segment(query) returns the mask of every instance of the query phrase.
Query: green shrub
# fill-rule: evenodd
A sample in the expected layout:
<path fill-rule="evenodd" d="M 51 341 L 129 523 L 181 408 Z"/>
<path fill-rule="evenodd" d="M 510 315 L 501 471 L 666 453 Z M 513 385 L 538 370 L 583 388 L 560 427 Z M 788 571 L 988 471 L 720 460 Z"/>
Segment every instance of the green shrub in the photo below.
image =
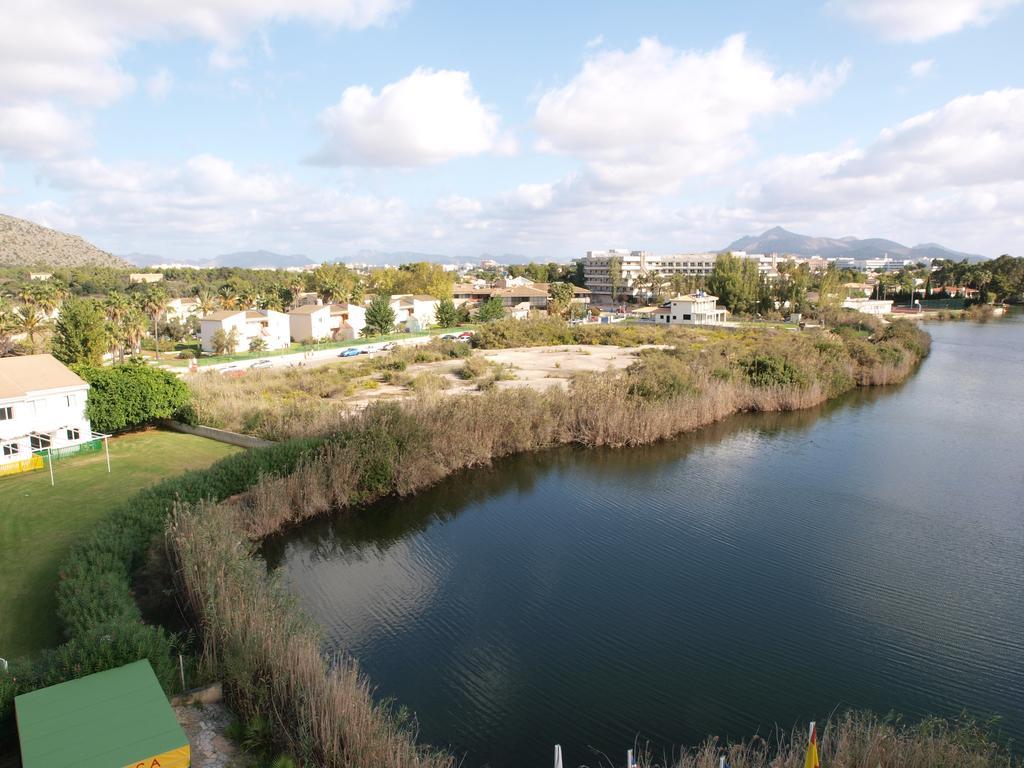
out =
<path fill-rule="evenodd" d="M 73 366 L 74 371 L 90 384 L 86 408 L 86 413 L 94 429 L 103 432 L 115 432 L 144 425 L 159 419 L 172 418 L 191 401 L 191 393 L 186 384 L 171 373 L 139 362 L 129 362 L 111 367 Z"/>
<path fill-rule="evenodd" d="M 740 366 L 747 380 L 752 386 L 761 388 L 794 386 L 803 387 L 808 384 L 808 375 L 784 358 L 780 356 L 768 354 L 756 354 L 741 362 Z"/>

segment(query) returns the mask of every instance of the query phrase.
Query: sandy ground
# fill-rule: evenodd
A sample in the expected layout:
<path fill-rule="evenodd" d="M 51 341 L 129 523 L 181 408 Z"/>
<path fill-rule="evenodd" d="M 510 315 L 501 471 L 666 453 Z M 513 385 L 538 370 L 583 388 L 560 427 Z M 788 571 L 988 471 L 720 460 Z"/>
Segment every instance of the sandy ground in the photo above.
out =
<path fill-rule="evenodd" d="M 508 366 L 515 379 L 496 382 L 496 386 L 503 388 L 526 386 L 539 390 L 555 386 L 566 388 L 574 375 L 584 372 L 598 372 L 624 369 L 635 361 L 643 347 L 628 347 L 570 345 L 551 347 L 530 347 L 499 350 L 475 350 L 474 354 L 496 363 Z M 477 381 L 460 379 L 457 372 L 463 367 L 463 360 L 412 365 L 405 371 L 411 378 L 426 372 L 440 375 L 448 385 L 439 394 L 449 396 L 478 392 Z M 383 399 L 399 399 L 414 396 L 408 387 L 382 384 L 375 389 L 363 390 L 345 400 L 346 404 L 354 409 L 361 409 L 371 402 Z"/>
<path fill-rule="evenodd" d="M 237 768 L 246 765 L 247 761 L 240 755 L 237 746 L 223 735 L 232 717 L 222 702 L 216 701 L 197 707 L 191 704 L 176 705 L 174 709 L 180 723 L 185 731 L 191 746 L 191 768 Z"/>

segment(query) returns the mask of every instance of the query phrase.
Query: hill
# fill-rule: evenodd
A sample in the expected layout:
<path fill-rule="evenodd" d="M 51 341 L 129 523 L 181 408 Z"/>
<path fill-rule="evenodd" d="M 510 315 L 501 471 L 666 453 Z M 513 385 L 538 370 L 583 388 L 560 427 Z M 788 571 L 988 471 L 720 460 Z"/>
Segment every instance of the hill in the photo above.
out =
<path fill-rule="evenodd" d="M 310 264 L 313 260 L 306 256 L 281 254 L 265 250 L 242 251 L 224 254 L 205 259 L 174 258 L 158 255 L 137 253 L 127 254 L 123 257 L 133 264 L 147 267 L 169 265 L 180 265 L 201 268 L 231 267 L 250 268 L 270 268 L 301 267 Z"/>
<path fill-rule="evenodd" d="M 39 267 L 63 267 L 100 266 L 118 268 L 125 268 L 130 265 L 124 260 L 96 247 L 79 236 L 63 233 L 22 219 L 0 214 L 0 266 Z"/>
<path fill-rule="evenodd" d="M 906 259 L 945 258 L 959 260 L 981 261 L 988 257 L 956 251 L 934 243 L 928 243 L 909 247 L 888 239 L 878 238 L 860 239 L 848 236 L 843 238 L 815 237 L 793 233 L 781 227 L 774 227 L 757 236 L 745 236 L 733 242 L 723 250 L 741 250 L 757 253 L 786 253 L 809 257 L 816 255 L 828 258 L 881 258 L 888 254 L 891 258 Z"/>

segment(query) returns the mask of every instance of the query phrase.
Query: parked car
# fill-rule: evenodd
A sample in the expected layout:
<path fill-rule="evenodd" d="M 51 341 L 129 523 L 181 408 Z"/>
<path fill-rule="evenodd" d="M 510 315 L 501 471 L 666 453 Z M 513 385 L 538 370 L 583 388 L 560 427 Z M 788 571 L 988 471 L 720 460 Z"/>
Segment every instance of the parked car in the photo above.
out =
<path fill-rule="evenodd" d="M 339 353 L 338 357 L 344 358 L 358 356 L 360 353 L 360 349 L 353 347 L 346 349 Z"/>
<path fill-rule="evenodd" d="M 380 351 L 390 351 L 398 348 L 398 344 L 395 342 L 387 342 L 380 346 Z"/>
<path fill-rule="evenodd" d="M 459 338 L 456 334 L 445 334 L 440 338 L 443 340 L 455 340 Z"/>
<path fill-rule="evenodd" d="M 270 359 L 261 359 L 252 363 L 249 367 L 250 370 L 256 369 L 260 369 L 272 367 L 273 363 Z"/>
<path fill-rule="evenodd" d="M 236 377 L 243 376 L 246 371 L 237 364 L 230 364 L 220 368 L 219 371 L 222 375 Z"/>
<path fill-rule="evenodd" d="M 459 334 L 458 333 L 458 338 L 465 339 L 471 339 L 475 333 L 472 331 L 465 331 Z"/>

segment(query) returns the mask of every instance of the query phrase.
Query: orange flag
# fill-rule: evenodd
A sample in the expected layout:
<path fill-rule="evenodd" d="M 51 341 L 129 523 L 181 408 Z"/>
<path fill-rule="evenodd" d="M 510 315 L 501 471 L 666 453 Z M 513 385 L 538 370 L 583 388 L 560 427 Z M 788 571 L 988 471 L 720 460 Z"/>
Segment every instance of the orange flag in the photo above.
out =
<path fill-rule="evenodd" d="M 804 764 L 804 768 L 820 768 L 820 763 L 817 745 L 815 726 L 815 721 L 810 723 L 809 741 Z"/>

